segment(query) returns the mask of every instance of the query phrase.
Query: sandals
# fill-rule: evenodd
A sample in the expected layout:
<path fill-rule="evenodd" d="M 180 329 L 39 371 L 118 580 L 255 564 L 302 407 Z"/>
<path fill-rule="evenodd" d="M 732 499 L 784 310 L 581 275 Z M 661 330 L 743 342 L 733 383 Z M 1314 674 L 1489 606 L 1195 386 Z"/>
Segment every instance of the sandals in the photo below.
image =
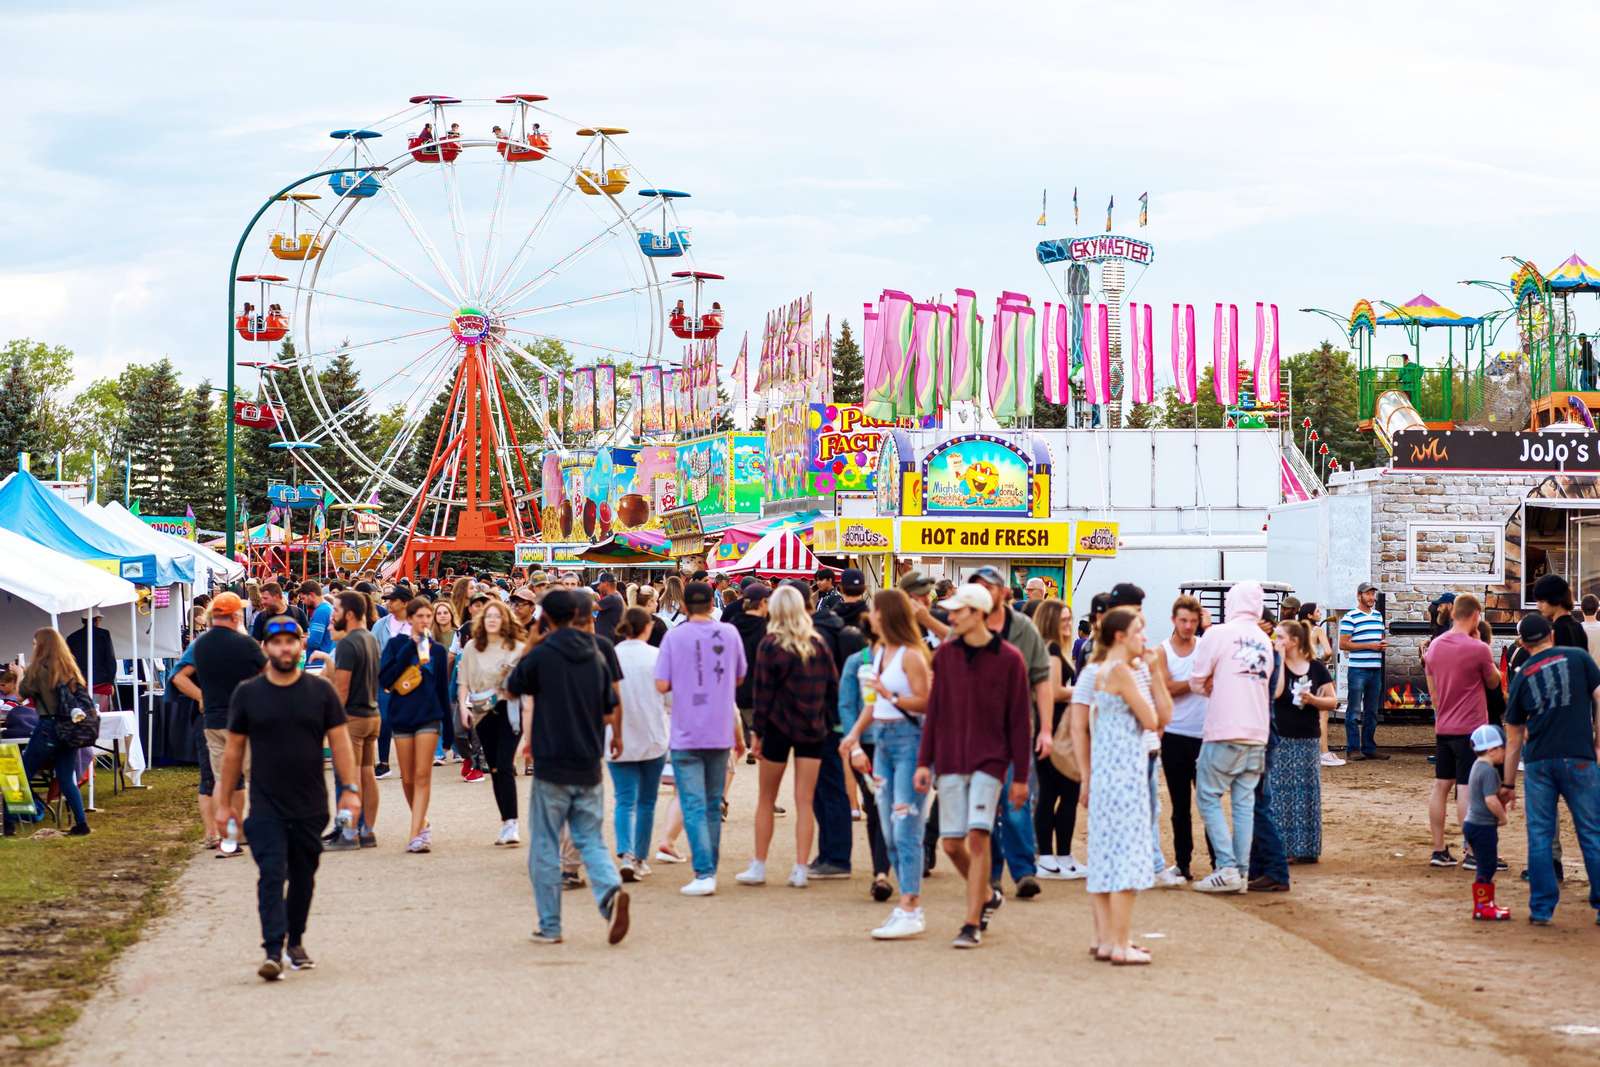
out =
<path fill-rule="evenodd" d="M 424 834 L 420 834 L 410 840 L 406 850 L 409 853 L 427 853 L 431 851 L 430 844 L 425 835 L 425 830 Z"/>
<path fill-rule="evenodd" d="M 1151 953 L 1138 946 L 1130 946 L 1119 960 L 1114 953 L 1110 961 L 1113 966 L 1140 966 L 1149 965 L 1152 961 Z"/>

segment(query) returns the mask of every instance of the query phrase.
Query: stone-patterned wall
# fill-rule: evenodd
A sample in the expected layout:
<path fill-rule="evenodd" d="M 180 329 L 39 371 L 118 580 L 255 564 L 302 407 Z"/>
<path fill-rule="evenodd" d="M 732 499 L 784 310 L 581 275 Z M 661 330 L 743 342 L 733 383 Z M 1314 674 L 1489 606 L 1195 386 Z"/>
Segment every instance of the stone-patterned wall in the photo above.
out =
<path fill-rule="evenodd" d="M 1519 504 L 1542 481 L 1557 481 L 1543 476 L 1387 472 L 1376 479 L 1335 485 L 1330 490 L 1337 494 L 1368 493 L 1372 498 L 1372 581 L 1384 592 L 1390 621 L 1425 621 L 1427 604 L 1443 592 L 1473 593 L 1486 601 L 1491 622 L 1513 621 L 1521 613 L 1515 602 L 1520 581 L 1521 537 Z M 1494 523 L 1506 525 L 1506 585 L 1491 587 L 1471 584 L 1408 586 L 1406 578 L 1406 530 L 1408 521 Z M 1389 686 L 1424 682 L 1419 653 L 1421 637 L 1391 637 L 1384 659 Z M 1453 546 L 1434 545 L 1429 558 L 1442 569 L 1488 568 L 1493 557 L 1464 533 Z"/>

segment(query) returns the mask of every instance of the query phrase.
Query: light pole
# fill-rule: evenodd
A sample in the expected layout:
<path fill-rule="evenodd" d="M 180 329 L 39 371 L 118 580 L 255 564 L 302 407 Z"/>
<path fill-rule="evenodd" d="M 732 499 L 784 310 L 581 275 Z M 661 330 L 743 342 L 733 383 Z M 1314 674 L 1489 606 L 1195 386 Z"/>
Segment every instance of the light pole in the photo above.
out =
<path fill-rule="evenodd" d="M 326 169 L 307 175 L 285 186 L 262 203 L 241 234 L 230 265 L 228 290 L 227 339 L 225 481 L 225 555 L 231 560 L 234 556 L 237 512 L 235 466 L 236 431 L 233 414 L 236 386 L 234 310 L 238 264 L 248 236 L 264 213 L 280 198 L 302 185 L 319 178 L 342 173 L 372 174 L 386 170 L 383 166 Z"/>

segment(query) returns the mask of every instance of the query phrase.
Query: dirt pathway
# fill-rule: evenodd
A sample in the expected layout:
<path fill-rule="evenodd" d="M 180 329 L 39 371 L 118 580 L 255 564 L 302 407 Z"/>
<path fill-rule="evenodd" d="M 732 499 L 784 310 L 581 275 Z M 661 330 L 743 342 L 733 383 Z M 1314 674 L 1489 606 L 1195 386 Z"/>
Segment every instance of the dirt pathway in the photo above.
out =
<path fill-rule="evenodd" d="M 1523 1062 L 1523 1049 L 1483 1017 L 1371 971 L 1358 952 L 1331 952 L 1268 916 L 1293 897 L 1208 899 L 1187 891 L 1147 892 L 1138 903 L 1134 927 L 1158 957 L 1151 968 L 1114 970 L 1085 956 L 1089 914 L 1081 883 L 1050 883 L 1034 902 L 1007 901 L 981 951 L 961 954 L 946 946 L 958 923 L 960 886 L 945 863 L 926 886 L 931 933 L 919 943 L 878 944 L 865 935 L 889 910 L 868 899 L 866 875 L 796 891 L 779 885 L 751 890 L 731 882 L 750 854 L 753 774 L 740 766 L 719 895 L 694 901 L 678 894 L 685 868 L 657 865 L 654 877 L 635 889 L 634 931 L 622 946 L 608 949 L 588 891 L 565 894 L 565 945 L 544 948 L 526 941 L 533 922 L 524 848 L 511 852 L 490 847 L 496 824 L 488 785 L 466 785 L 444 767 L 435 790 L 435 852 L 406 856 L 393 832 L 404 809 L 398 781 L 386 782 L 378 851 L 325 856 L 307 942 L 320 966 L 267 987 L 253 975 L 259 956 L 251 863 L 198 856 L 177 885 L 177 906 L 123 960 L 59 1053 L 60 1063 L 176 1065 L 268 1056 L 317 1056 L 345 1062 L 434 1063 L 465 1054 L 475 1062 L 557 1062 L 634 1057 L 669 1063 L 947 1062 L 1065 1056 L 1081 1062 L 1195 1062 L 1221 1055 L 1228 1063 Z M 783 871 L 792 859 L 792 819 L 782 819 L 770 864 Z M 1471 967 L 1477 942 L 1464 939 L 1458 955 Z"/>

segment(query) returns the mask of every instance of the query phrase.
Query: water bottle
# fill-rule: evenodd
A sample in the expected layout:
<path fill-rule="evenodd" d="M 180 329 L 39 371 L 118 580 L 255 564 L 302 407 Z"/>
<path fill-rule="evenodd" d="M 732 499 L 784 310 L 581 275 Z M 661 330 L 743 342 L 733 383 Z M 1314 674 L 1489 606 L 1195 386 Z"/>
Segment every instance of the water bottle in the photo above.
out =
<path fill-rule="evenodd" d="M 336 814 L 336 825 L 345 841 L 355 840 L 356 834 L 353 815 L 349 810 L 341 807 Z"/>
<path fill-rule="evenodd" d="M 238 852 L 240 837 L 239 826 L 236 819 L 230 817 L 227 823 L 225 837 L 219 844 L 220 851 L 226 854 L 232 854 Z"/>

